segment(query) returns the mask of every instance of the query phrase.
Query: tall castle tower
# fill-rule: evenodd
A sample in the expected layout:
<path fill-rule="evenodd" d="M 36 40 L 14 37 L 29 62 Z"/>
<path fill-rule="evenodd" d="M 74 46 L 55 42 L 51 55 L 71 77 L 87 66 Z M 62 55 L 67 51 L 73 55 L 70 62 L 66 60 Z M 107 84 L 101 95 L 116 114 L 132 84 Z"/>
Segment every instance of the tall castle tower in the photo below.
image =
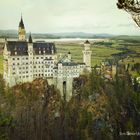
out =
<path fill-rule="evenodd" d="M 18 33 L 18 37 L 19 41 L 25 41 L 27 39 L 25 38 L 26 32 L 23 21 L 22 17 L 21 15 L 21 20 L 19 24 Z"/>
<path fill-rule="evenodd" d="M 28 54 L 29 58 L 28 56 L 29 60 L 29 65 L 30 63 L 29 71 L 29 76 L 30 74 L 29 78 L 29 81 L 33 81 L 33 68 L 32 70 L 33 66 L 33 62 L 32 64 L 33 60 L 33 42 L 32 38 L 31 33 L 30 33 L 28 41 Z"/>
<path fill-rule="evenodd" d="M 90 48 L 91 45 L 89 41 L 87 40 L 84 44 L 83 57 L 83 61 L 86 65 L 87 69 L 90 70 L 91 68 L 91 56 L 92 52 Z"/>

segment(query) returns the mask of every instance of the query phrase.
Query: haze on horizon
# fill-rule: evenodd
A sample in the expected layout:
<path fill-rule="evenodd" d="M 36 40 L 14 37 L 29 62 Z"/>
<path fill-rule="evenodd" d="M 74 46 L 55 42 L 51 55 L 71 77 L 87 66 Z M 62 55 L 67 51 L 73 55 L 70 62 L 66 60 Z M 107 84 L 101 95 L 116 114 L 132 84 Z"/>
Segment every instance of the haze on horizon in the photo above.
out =
<path fill-rule="evenodd" d="M 118 0 L 61 0 L 14 0 L 8 1 L 6 0 L 4 1 L 0 0 L 0 29 L 4 30 L 13 29 L 17 30 L 20 19 L 21 13 L 22 12 L 24 22 L 25 26 L 27 32 L 40 33 L 51 33 L 74 32 L 83 32 L 99 34 L 102 33 L 114 34 L 119 35 L 119 34 L 128 35 L 140 35 L 140 30 L 131 18 L 131 16 L 125 12 L 121 10 L 117 9 L 116 2 Z"/>

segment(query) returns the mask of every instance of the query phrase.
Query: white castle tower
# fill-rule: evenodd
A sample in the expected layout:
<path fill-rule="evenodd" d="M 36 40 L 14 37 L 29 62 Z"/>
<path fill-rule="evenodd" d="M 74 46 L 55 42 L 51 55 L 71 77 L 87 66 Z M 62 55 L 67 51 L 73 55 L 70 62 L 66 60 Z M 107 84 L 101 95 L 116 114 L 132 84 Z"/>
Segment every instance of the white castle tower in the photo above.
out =
<path fill-rule="evenodd" d="M 19 24 L 18 33 L 18 37 L 19 41 L 25 41 L 26 39 L 25 34 L 26 36 L 26 32 L 23 21 L 22 17 L 21 15 L 21 20 Z"/>
<path fill-rule="evenodd" d="M 71 62 L 71 52 L 69 51 L 67 55 L 68 55 L 68 58 Z"/>
<path fill-rule="evenodd" d="M 33 66 L 33 57 L 34 59 L 33 54 L 33 42 L 32 38 L 31 33 L 30 33 L 28 41 L 28 54 L 30 67 L 29 68 L 29 72 L 30 78 L 29 76 L 29 81 L 33 81 L 33 68 L 32 70 Z"/>
<path fill-rule="evenodd" d="M 91 68 L 91 56 L 92 52 L 90 47 L 91 45 L 89 41 L 87 41 L 89 40 L 85 41 L 84 45 L 83 56 L 83 62 L 85 63 L 86 67 L 90 72 Z"/>

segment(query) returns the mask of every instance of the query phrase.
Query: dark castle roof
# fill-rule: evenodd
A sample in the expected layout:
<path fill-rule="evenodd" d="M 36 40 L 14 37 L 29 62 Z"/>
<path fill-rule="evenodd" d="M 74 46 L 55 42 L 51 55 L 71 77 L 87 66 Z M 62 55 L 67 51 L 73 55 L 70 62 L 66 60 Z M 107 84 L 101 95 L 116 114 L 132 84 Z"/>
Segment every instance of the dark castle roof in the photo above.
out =
<path fill-rule="evenodd" d="M 11 56 L 19 55 L 18 56 L 28 55 L 28 42 L 26 41 L 8 41 L 7 44 L 7 50 L 9 51 Z M 33 45 L 33 51 L 34 55 L 38 55 L 49 54 L 53 54 L 53 52 L 56 53 L 56 48 L 54 43 L 40 42 L 34 42 Z"/>
<path fill-rule="evenodd" d="M 38 42 L 37 42 L 33 43 L 34 54 L 35 53 L 36 55 L 43 54 L 44 54 L 45 51 L 45 54 L 52 54 L 52 50 L 55 54 L 56 52 L 56 48 L 54 43 Z"/>
<path fill-rule="evenodd" d="M 28 55 L 28 51 L 27 53 L 28 49 L 28 43 L 27 42 L 15 41 L 8 41 L 7 44 L 7 49 L 10 53 L 11 56 L 18 55 L 22 55 L 20 56 L 24 55 Z"/>
<path fill-rule="evenodd" d="M 63 62 L 62 65 L 65 66 L 77 66 L 79 64 L 72 62 Z"/>
<path fill-rule="evenodd" d="M 91 43 L 87 40 L 86 39 L 85 44 L 89 44 Z"/>

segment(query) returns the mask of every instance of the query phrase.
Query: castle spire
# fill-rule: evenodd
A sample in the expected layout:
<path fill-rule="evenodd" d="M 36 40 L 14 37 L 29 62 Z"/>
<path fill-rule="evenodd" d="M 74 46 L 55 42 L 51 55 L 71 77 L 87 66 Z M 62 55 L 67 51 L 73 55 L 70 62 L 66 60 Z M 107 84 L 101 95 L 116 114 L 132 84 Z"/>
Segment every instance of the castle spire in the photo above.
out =
<path fill-rule="evenodd" d="M 24 25 L 22 15 L 21 13 L 21 19 L 19 23 L 19 28 L 20 26 L 23 30 L 25 28 Z"/>
<path fill-rule="evenodd" d="M 31 31 L 29 37 L 28 42 L 31 43 L 32 43 L 32 40 Z"/>

